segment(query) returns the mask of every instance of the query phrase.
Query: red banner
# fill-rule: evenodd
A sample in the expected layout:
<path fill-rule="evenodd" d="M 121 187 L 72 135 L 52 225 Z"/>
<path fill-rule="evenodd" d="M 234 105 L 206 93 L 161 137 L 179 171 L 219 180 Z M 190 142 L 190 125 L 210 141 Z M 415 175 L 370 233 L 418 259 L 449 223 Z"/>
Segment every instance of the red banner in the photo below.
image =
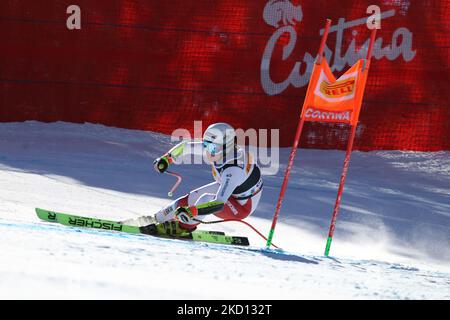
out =
<path fill-rule="evenodd" d="M 193 129 L 193 120 L 204 120 L 204 126 L 217 121 L 224 121 L 241 128 L 280 128 L 281 146 L 291 146 L 325 19 L 330 18 L 333 22 L 325 51 L 331 70 L 338 77 L 365 54 L 370 33 L 366 27 L 367 9 L 373 0 L 330 0 L 324 1 L 272 0 L 268 1 L 210 0 L 183 1 L 115 0 L 76 0 L 81 12 L 81 30 L 67 28 L 67 9 L 74 1 L 58 0 L 38 1 L 33 0 L 2 0 L 0 4 L 0 121 L 22 121 L 27 120 L 89 122 L 121 127 L 157 131 L 169 134 L 177 128 Z M 393 149 L 433 151 L 450 149 L 450 117 L 448 97 L 449 59 L 450 38 L 448 28 L 450 1 L 415 1 L 397 0 L 380 2 L 381 26 L 375 44 L 371 70 L 361 111 L 355 145 L 358 150 Z M 314 148 L 345 148 L 349 134 L 346 125 L 314 122 L 306 123 L 300 146 Z"/>

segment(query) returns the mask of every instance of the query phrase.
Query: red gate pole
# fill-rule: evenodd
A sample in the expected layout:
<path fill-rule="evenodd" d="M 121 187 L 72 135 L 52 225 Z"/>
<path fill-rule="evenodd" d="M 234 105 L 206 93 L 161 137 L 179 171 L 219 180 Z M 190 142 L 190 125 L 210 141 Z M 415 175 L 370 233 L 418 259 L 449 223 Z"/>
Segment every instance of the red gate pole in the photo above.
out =
<path fill-rule="evenodd" d="M 304 119 L 302 116 L 298 125 L 293 146 L 291 152 L 285 174 L 283 182 L 277 203 L 275 212 L 272 223 L 271 229 L 269 233 L 266 245 L 267 248 L 270 248 L 274 234 L 275 229 L 279 214 L 282 202 L 287 186 L 289 177 L 297 150 L 300 138 L 304 123 Z M 327 19 L 325 29 L 320 45 L 317 59 L 316 64 L 320 64 L 323 57 L 323 53 L 326 42 L 328 36 L 331 23 L 331 19 Z M 308 96 L 308 91 L 305 95 Z M 309 86 L 308 89 L 309 92 Z"/>
<path fill-rule="evenodd" d="M 349 166 L 352 149 L 357 127 L 357 123 L 352 126 L 349 141 L 346 152 L 343 169 L 340 180 L 338 191 L 334 208 L 331 222 L 328 236 L 325 251 L 325 256 L 329 255 L 330 248 L 334 233 L 338 213 L 344 187 L 345 181 L 347 174 Z M 369 47 L 368 52 L 366 59 L 366 71 L 367 73 L 372 55 L 374 43 L 377 29 L 373 29 L 371 35 Z"/>
<path fill-rule="evenodd" d="M 336 199 L 329 231 L 325 252 L 325 256 L 329 255 L 330 248 L 333 236 L 340 204 L 344 186 L 346 177 L 348 171 L 351 153 L 353 145 L 354 138 L 356 133 L 357 124 L 352 125 L 350 137 L 350 140 L 347 147 L 343 170 L 341 175 L 340 182 Z"/>

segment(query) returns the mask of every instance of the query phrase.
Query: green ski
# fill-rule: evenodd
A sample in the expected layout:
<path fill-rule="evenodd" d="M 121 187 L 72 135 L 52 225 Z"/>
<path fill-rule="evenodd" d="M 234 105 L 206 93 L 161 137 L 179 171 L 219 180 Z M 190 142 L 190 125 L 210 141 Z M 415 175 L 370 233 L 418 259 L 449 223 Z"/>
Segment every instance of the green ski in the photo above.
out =
<path fill-rule="evenodd" d="M 50 222 L 55 222 L 67 226 L 89 228 L 129 233 L 134 234 L 144 234 L 158 237 L 179 239 L 222 244 L 237 245 L 248 246 L 249 244 L 248 238 L 244 237 L 230 236 L 225 235 L 223 232 L 198 230 L 178 236 L 172 236 L 157 234 L 155 229 L 151 226 L 142 227 L 130 226 L 113 221 L 88 217 L 79 216 L 70 214 L 62 213 L 36 208 L 36 215 L 42 220 Z"/>

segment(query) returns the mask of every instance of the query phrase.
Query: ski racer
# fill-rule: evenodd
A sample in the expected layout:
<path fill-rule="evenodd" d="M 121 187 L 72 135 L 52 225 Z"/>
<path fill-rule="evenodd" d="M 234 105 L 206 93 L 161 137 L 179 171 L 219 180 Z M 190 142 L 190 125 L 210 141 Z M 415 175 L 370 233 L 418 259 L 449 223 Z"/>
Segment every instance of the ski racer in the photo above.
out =
<path fill-rule="evenodd" d="M 216 123 L 209 126 L 204 133 L 201 143 L 212 166 L 212 173 L 215 181 L 202 186 L 175 200 L 167 206 L 152 216 L 143 216 L 121 222 L 128 225 L 145 226 L 152 225 L 156 226 L 157 232 L 174 236 L 194 231 L 199 223 L 207 216 L 212 214 L 222 219 L 244 219 L 254 212 L 260 200 L 263 183 L 260 169 L 252 155 L 235 143 L 235 129 L 226 123 Z M 164 173 L 177 158 L 188 153 L 186 149 L 192 150 L 192 148 L 186 148 L 186 144 L 194 144 L 200 142 L 188 141 L 183 141 L 172 148 L 165 154 L 154 161 L 154 167 L 157 172 Z"/>

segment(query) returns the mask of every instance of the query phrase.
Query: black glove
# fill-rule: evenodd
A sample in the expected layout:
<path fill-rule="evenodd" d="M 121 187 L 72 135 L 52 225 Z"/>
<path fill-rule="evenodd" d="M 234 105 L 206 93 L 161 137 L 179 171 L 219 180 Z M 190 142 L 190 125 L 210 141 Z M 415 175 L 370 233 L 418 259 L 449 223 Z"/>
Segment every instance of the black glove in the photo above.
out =
<path fill-rule="evenodd" d="M 191 207 L 187 206 L 180 206 L 182 207 L 178 207 L 176 211 L 176 215 L 182 222 L 186 223 L 193 219 L 197 216 L 197 208 L 194 206 Z"/>
<path fill-rule="evenodd" d="M 170 161 L 167 155 L 166 155 L 159 158 L 155 159 L 153 163 L 155 170 L 161 173 L 163 173 L 168 169 L 170 162 Z"/>

